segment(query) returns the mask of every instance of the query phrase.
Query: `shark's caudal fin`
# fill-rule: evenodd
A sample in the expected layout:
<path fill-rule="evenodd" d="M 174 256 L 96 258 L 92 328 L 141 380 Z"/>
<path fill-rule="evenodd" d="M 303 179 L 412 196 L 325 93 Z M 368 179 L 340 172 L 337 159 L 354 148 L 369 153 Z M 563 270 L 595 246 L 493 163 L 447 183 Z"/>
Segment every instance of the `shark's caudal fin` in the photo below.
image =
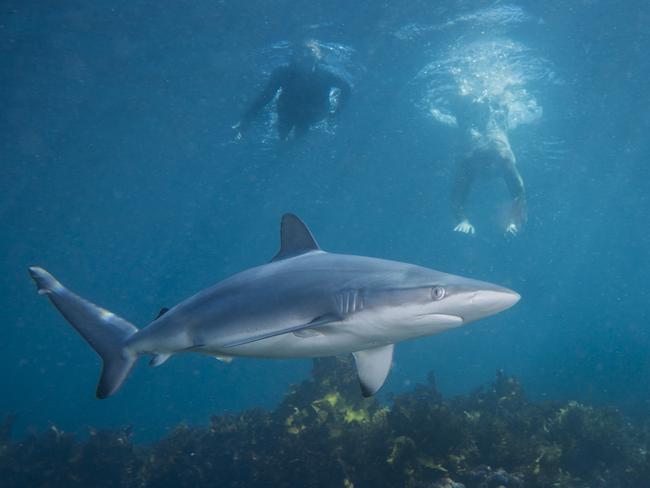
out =
<path fill-rule="evenodd" d="M 67 289 L 45 270 L 38 267 L 30 267 L 29 272 L 36 284 L 39 294 L 46 294 L 50 300 L 65 318 L 102 358 L 103 366 L 96 394 L 101 399 L 109 397 L 119 389 L 134 365 L 137 356 L 125 352 L 124 347 L 125 341 L 138 330 L 135 326 L 112 313 L 97 306 L 76 295 Z"/>

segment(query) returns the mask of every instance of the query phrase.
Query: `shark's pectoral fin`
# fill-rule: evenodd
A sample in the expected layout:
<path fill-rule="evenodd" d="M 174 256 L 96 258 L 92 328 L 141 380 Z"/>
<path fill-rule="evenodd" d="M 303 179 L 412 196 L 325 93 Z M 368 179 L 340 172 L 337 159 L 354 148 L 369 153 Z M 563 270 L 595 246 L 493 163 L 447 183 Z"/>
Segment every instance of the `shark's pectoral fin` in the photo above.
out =
<path fill-rule="evenodd" d="M 271 261 L 277 261 L 320 249 L 312 234 L 305 224 L 296 216 L 290 213 L 283 215 L 281 223 L 281 243 L 280 250 Z"/>
<path fill-rule="evenodd" d="M 171 356 L 171 354 L 167 353 L 159 353 L 161 354 L 157 354 L 149 361 L 149 366 L 153 367 L 157 367 L 161 365 L 167 361 Z"/>
<path fill-rule="evenodd" d="M 255 335 L 241 339 L 228 343 L 223 346 L 225 348 L 230 348 L 281 335 L 293 332 L 297 332 L 302 330 L 314 328 L 332 323 L 340 321 L 342 317 L 332 314 L 328 314 L 316 318 L 310 322 L 293 326 L 278 330 Z"/>
<path fill-rule="evenodd" d="M 373 395 L 381 388 L 385 381 L 391 366 L 393 354 L 394 344 L 384 346 L 360 351 L 353 353 L 363 396 L 368 397 Z"/>

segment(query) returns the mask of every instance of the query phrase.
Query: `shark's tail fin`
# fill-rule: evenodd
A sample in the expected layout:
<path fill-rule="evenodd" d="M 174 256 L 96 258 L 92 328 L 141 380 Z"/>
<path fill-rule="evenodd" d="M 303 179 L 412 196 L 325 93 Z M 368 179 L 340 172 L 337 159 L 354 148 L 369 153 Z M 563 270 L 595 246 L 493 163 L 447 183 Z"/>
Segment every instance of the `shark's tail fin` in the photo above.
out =
<path fill-rule="evenodd" d="M 97 306 L 76 295 L 67 289 L 45 270 L 39 267 L 30 267 L 29 272 L 36 284 L 39 294 L 46 294 L 50 300 L 65 318 L 102 358 L 103 366 L 96 394 L 101 399 L 109 397 L 118 390 L 130 372 L 137 358 L 136 354 L 128 353 L 124 348 L 125 341 L 138 330 L 135 326 L 112 313 Z"/>

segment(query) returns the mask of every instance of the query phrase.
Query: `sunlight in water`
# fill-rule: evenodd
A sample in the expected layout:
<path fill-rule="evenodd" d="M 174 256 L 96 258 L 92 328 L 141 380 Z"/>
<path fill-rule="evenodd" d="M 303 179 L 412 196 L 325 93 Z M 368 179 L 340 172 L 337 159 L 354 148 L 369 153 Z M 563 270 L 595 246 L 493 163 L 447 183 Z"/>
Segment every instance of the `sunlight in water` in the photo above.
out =
<path fill-rule="evenodd" d="M 520 6 L 505 4 L 496 4 L 489 7 L 459 14 L 447 21 L 433 25 L 409 24 L 397 30 L 394 35 L 401 40 L 410 41 L 422 38 L 429 34 L 451 34 L 457 37 L 444 51 L 436 51 L 434 59 L 419 72 L 415 80 L 424 93 L 417 103 L 421 109 L 439 123 L 451 126 L 456 126 L 456 116 L 450 107 L 455 97 L 466 97 L 475 102 L 484 103 L 490 107 L 492 122 L 507 131 L 521 125 L 535 122 L 542 117 L 543 109 L 529 88 L 533 83 L 553 81 L 554 74 L 548 62 L 535 54 L 524 45 L 507 37 L 507 31 L 514 26 L 534 21 Z"/>
<path fill-rule="evenodd" d="M 421 102 L 422 108 L 440 122 L 448 124 L 453 116 L 446 106 L 452 96 L 464 96 L 489 105 L 496 116 L 498 110 L 505 111 L 507 129 L 515 129 L 518 125 L 535 122 L 541 118 L 543 111 L 535 96 L 527 89 L 527 84 L 552 78 L 552 72 L 544 60 L 536 57 L 523 44 L 507 39 L 480 40 L 468 43 L 461 41 L 454 45 L 440 58 L 423 67 L 416 79 L 424 83 L 425 94 Z"/>

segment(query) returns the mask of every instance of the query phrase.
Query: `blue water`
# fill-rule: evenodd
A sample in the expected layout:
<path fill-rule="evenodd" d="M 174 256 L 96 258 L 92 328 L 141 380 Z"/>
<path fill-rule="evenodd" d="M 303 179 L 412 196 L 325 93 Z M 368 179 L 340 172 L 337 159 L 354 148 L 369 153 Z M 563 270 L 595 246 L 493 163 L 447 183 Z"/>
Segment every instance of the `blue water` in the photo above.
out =
<path fill-rule="evenodd" d="M 0 146 L 0 307 L 4 319 L 0 347 L 0 413 L 16 412 L 21 430 L 55 424 L 66 430 L 83 432 L 86 427 L 133 425 L 138 439 L 155 438 L 179 422 L 202 423 L 215 413 L 276 405 L 290 385 L 307 377 L 311 362 L 239 359 L 228 365 L 197 355 L 178 356 L 154 371 L 142 361 L 117 395 L 103 402 L 93 398 L 100 364 L 95 355 L 36 291 L 25 270 L 32 264 L 44 266 L 73 290 L 142 327 L 160 310 L 244 268 L 266 262 L 277 252 L 279 217 L 288 210 L 302 216 L 326 250 L 402 260 L 513 287 L 524 299 L 510 311 L 453 332 L 397 346 L 393 369 L 381 395 L 405 390 L 434 370 L 441 391 L 449 395 L 465 392 L 492 379 L 497 368 L 518 376 L 532 398 L 574 399 L 618 406 L 631 413 L 644 412 L 650 402 L 649 235 L 650 87 L 650 4 L 637 0 L 621 4 L 607 1 L 561 2 L 400 1 L 392 2 L 199 1 L 182 4 L 136 1 L 109 3 L 8 1 L 0 14 L 1 77 Z M 423 111 L 423 87 L 417 73 L 454 45 L 470 39 L 510 39 L 527 47 L 522 62 L 541 59 L 552 76 L 526 80 L 525 89 L 543 110 L 538 118 L 511 130 L 510 139 L 529 194 L 529 222 L 516 239 L 504 239 L 498 218 L 508 199 L 500 183 L 479 185 L 472 198 L 472 216 L 478 232 L 475 238 L 455 234 L 448 204 L 453 164 L 450 130 Z M 242 143 L 234 144 L 230 127 L 261 88 L 270 69 L 286 55 L 281 46 L 308 36 L 337 47 L 354 86 L 352 101 L 333 128 L 317 128 L 287 153 L 277 152 L 265 114 Z"/>

